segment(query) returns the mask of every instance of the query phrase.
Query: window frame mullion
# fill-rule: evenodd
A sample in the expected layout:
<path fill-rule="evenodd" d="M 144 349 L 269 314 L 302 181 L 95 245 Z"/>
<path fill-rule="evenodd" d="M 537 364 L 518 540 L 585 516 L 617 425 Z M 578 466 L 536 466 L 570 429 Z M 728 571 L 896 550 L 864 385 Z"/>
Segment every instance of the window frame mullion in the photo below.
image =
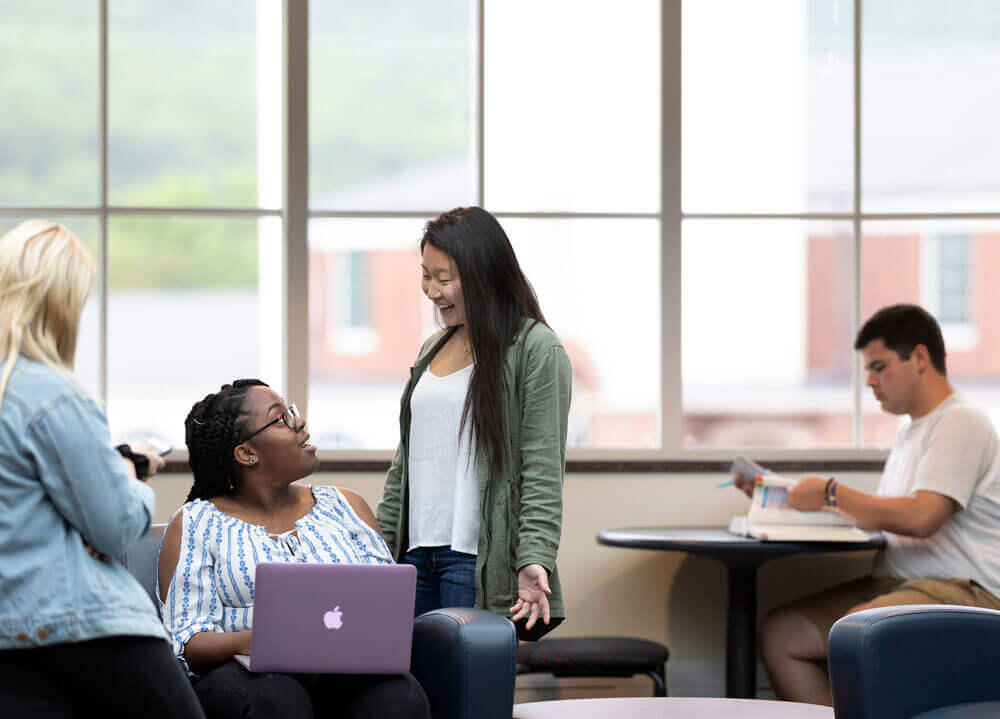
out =
<path fill-rule="evenodd" d="M 282 91 L 283 113 L 283 190 L 282 213 L 283 218 L 282 307 L 283 324 L 282 351 L 286 395 L 298 403 L 304 415 L 308 417 L 309 323 L 308 291 L 309 287 L 308 228 L 309 217 L 308 70 L 309 0 L 283 0 L 283 86 Z"/>
<path fill-rule="evenodd" d="M 863 320 L 861 295 L 862 287 L 862 220 L 861 211 L 862 193 L 861 154 L 862 110 L 861 103 L 862 57 L 861 29 L 862 15 L 862 0 L 854 0 L 853 35 L 854 66 L 853 85 L 853 151 L 853 212 L 852 223 L 853 245 L 853 317 L 852 338 L 856 336 Z M 862 414 L 862 361 L 852 347 L 845 350 L 852 352 L 851 371 L 853 409 L 852 426 L 854 449 L 861 449 L 864 445 Z"/>
<path fill-rule="evenodd" d="M 98 130 L 99 160 L 98 236 L 99 246 L 98 271 L 98 333 L 98 396 L 104 405 L 108 407 L 108 316 L 109 294 L 108 187 L 108 76 L 109 55 L 108 30 L 108 0 L 99 0 L 98 87 Z"/>
<path fill-rule="evenodd" d="M 681 458 L 685 454 L 683 448 L 683 386 L 681 353 L 682 309 L 682 99 L 682 0 L 661 0 L 661 86 L 660 159 L 661 163 L 660 232 L 660 380 L 661 388 L 660 411 L 660 446 L 658 454 L 665 458 Z"/>

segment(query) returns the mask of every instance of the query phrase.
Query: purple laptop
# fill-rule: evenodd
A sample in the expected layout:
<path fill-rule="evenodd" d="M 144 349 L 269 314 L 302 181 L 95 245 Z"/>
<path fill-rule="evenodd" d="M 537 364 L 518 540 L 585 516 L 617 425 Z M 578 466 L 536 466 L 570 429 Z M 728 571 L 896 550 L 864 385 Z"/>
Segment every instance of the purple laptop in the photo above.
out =
<path fill-rule="evenodd" d="M 235 659 L 253 672 L 360 674 L 402 674 L 410 669 L 416 570 L 412 565 L 311 564 L 262 563 L 257 565 L 254 589 L 254 610 L 250 656 L 238 655 Z"/>

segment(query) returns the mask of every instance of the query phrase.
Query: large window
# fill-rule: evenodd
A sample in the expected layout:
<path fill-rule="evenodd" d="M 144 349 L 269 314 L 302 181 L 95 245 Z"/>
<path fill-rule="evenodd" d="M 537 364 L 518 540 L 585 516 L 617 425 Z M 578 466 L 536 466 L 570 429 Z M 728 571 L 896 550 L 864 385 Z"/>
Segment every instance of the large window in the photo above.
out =
<path fill-rule="evenodd" d="M 2 2 L 0 94 L 5 98 L 0 145 L 0 197 L 4 229 L 31 215 L 63 221 L 90 245 L 101 269 L 92 300 L 84 311 L 76 370 L 86 387 L 106 401 L 113 437 L 127 439 L 155 434 L 183 447 L 183 420 L 193 401 L 235 377 L 265 375 L 280 347 L 281 267 L 272 260 L 281 250 L 280 170 L 281 148 L 280 120 L 269 123 L 269 107 L 280 107 L 281 7 L 272 3 L 214 2 L 148 3 L 139 0 Z"/>
<path fill-rule="evenodd" d="M 153 3 L 140 0 L 1 0 L 0 230 L 33 215 L 64 221 L 90 245 L 102 269 L 82 324 L 76 373 L 104 401 L 116 440 L 156 434 L 181 447 L 184 415 L 196 399 L 237 377 L 260 377 L 306 410 L 312 433 L 327 458 L 382 456 L 398 441 L 398 397 L 418 348 L 436 326 L 419 286 L 418 241 L 425 221 L 454 206 L 480 204 L 498 215 L 574 367 L 570 456 L 598 459 L 715 457 L 746 446 L 830 456 L 887 445 L 899 425 L 868 398 L 851 341 L 860 321 L 883 304 L 921 302 L 941 319 L 949 349 L 950 375 L 959 388 L 1000 416 L 1000 318 L 987 277 L 1000 259 L 1000 161 L 992 135 L 1000 117 L 1000 8 L 985 0 L 941 8 L 929 0 L 630 0 L 624 3 L 508 0 L 259 0 Z"/>
<path fill-rule="evenodd" d="M 877 447 L 891 443 L 902 419 L 883 414 L 867 392 L 852 345 L 859 323 L 885 304 L 919 302 L 940 319 L 949 353 L 949 375 L 956 387 L 1000 418 L 1000 369 L 993 344 L 1000 322 L 987 278 L 994 264 L 1000 171 L 991 129 L 1000 118 L 997 65 L 1000 60 L 1000 7 L 988 2 L 959 3 L 943 15 L 939 4 L 923 0 L 825 0 L 749 3 L 736 0 L 684 0 L 681 42 L 683 46 L 682 392 L 683 424 L 680 446 L 694 449 L 751 446 L 778 448 Z"/>
<path fill-rule="evenodd" d="M 384 449 L 398 441 L 398 397 L 420 344 L 435 328 L 428 303 L 420 291 L 419 240 L 426 220 L 459 205 L 481 204 L 500 216 L 547 318 L 564 343 L 575 369 L 570 445 L 590 449 L 655 449 L 660 446 L 659 193 L 659 4 L 649 0 L 624 4 L 611 13 L 604 3 L 443 0 L 424 2 L 339 0 L 311 3 L 309 31 L 309 217 L 309 417 L 320 446 L 357 450 Z"/>

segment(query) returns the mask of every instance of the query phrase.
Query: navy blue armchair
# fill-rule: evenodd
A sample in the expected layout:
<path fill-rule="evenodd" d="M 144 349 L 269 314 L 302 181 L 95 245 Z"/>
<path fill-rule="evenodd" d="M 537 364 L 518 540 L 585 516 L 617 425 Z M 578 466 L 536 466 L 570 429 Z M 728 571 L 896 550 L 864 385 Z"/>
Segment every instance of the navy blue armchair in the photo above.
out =
<path fill-rule="evenodd" d="M 870 609 L 846 616 L 835 623 L 829 635 L 828 662 L 836 719 L 899 719 L 915 717 L 922 719 L 951 719 L 1000 716 L 1000 612 L 970 607 L 935 605 L 914 605 Z"/>
<path fill-rule="evenodd" d="M 434 610 L 417 618 L 414 625 L 411 671 L 422 686 L 430 701 L 433 719 L 510 719 L 513 705 L 517 646 L 514 626 L 508 619 L 484 610 L 457 608 Z M 158 548 L 166 525 L 153 525 L 148 533 L 130 549 L 125 559 L 125 565 L 147 591 L 155 607 L 159 606 L 155 594 Z"/>

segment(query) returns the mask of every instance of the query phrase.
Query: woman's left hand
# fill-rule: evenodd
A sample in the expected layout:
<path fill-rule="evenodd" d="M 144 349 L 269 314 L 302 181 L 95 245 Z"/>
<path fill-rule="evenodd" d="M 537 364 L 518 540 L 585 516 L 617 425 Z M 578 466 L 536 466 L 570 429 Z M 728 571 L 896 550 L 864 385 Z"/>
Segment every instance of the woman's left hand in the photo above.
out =
<path fill-rule="evenodd" d="M 544 623 L 548 624 L 550 620 L 550 609 L 547 595 L 551 594 L 548 582 L 547 570 L 539 564 L 528 564 L 518 572 L 518 601 L 509 609 L 512 613 L 511 620 L 515 622 L 527 616 L 528 620 L 525 629 L 532 629 L 540 614 Z"/>

